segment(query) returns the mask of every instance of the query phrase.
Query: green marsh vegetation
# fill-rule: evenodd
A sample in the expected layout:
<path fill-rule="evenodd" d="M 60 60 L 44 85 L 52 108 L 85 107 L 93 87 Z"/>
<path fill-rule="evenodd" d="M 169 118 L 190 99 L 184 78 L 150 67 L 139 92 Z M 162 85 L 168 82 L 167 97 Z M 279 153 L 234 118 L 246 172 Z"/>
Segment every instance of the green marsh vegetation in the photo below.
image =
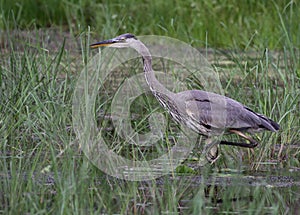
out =
<path fill-rule="evenodd" d="M 300 118 L 299 114 L 300 42 L 300 5 L 295 1 L 244 1 L 238 4 L 232 1 L 204 1 L 199 3 L 195 1 L 144 1 L 140 3 L 133 1 L 89 1 L 85 0 L 13 1 L 7 2 L 2 0 L 0 4 L 1 55 L 0 80 L 0 212 L 4 214 L 46 214 L 50 213 L 61 214 L 175 214 L 210 214 L 221 213 L 278 214 L 295 213 L 299 204 L 299 160 L 300 156 L 299 139 Z M 253 150 L 224 147 L 220 149 L 221 157 L 214 165 L 203 168 L 200 172 L 180 171 L 157 179 L 144 182 L 128 182 L 108 176 L 93 165 L 80 150 L 72 125 L 72 97 L 79 74 L 92 54 L 86 48 L 90 42 L 113 37 L 124 32 L 131 32 L 137 35 L 162 35 L 176 38 L 202 50 L 219 73 L 225 94 L 270 117 L 280 124 L 282 129 L 276 134 L 267 132 L 259 135 L 262 144 Z M 164 113 L 150 94 L 135 101 L 132 111 L 137 115 L 131 123 L 143 132 L 147 130 L 147 114 L 157 111 Z M 104 117 L 113 95 L 108 93 L 99 94 L 97 112 Z M 119 70 L 133 74 L 142 65 L 138 62 L 131 62 Z M 108 128 L 105 138 L 112 141 L 118 138 L 111 127 L 110 121 L 100 119 Z M 125 145 L 113 145 L 122 155 L 130 157 L 134 151 Z M 184 163 L 194 163 L 192 157 Z M 109 84 L 102 92 L 109 92 Z M 156 147 L 157 151 L 166 149 Z"/>

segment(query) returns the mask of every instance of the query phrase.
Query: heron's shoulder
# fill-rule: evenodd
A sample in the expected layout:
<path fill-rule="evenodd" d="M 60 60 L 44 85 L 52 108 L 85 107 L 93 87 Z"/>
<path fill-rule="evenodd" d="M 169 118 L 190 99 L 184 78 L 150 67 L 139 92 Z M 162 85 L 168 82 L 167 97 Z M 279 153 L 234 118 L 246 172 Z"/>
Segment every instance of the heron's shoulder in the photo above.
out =
<path fill-rule="evenodd" d="M 225 96 L 211 92 L 199 90 L 187 90 L 189 91 L 184 91 L 176 94 L 178 95 L 178 96 L 186 101 L 194 100 L 195 101 L 200 100 L 198 101 L 206 100 L 210 101 L 219 100 L 233 100 Z"/>

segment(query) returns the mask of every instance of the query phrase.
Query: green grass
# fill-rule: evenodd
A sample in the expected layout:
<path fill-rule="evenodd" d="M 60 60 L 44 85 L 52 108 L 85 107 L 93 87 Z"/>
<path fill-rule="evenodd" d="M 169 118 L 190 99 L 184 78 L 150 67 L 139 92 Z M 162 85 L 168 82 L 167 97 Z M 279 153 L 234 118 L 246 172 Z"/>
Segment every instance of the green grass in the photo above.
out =
<path fill-rule="evenodd" d="M 238 4 L 232 1 L 202 1 L 198 2 L 189 0 L 184 2 L 180 1 L 144 1 L 138 4 L 134 1 L 130 0 L 124 1 L 104 1 L 94 2 L 86 0 L 65 0 L 63 1 L 53 0 L 45 2 L 41 1 L 30 1 L 32 0 L 20 1 L 15 0 L 7 2 L 2 1 L 1 5 L 2 15 L 2 24 L 0 21 L 0 27 L 4 28 L 8 27 L 12 28 L 17 27 L 23 29 L 39 27 L 43 27 L 60 26 L 64 29 L 68 29 L 76 33 L 90 25 L 95 37 L 102 38 L 110 37 L 126 32 L 130 32 L 140 35 L 165 35 L 179 39 L 196 46 L 212 45 L 215 49 L 216 47 L 231 48 L 239 48 L 246 49 L 250 48 L 261 49 L 267 47 L 271 49 L 281 49 L 286 41 L 285 34 L 289 35 L 290 41 L 294 45 L 298 47 L 300 42 L 298 37 L 300 29 L 298 21 L 300 12 L 299 5 L 294 1 L 244 1 Z M 282 31 L 283 25 L 286 29 Z"/>
<path fill-rule="evenodd" d="M 173 213 L 192 214 L 239 213 L 260 214 L 275 214 L 296 213 L 299 202 L 299 186 L 290 184 L 299 178 L 299 172 L 292 172 L 299 169 L 300 150 L 299 145 L 300 134 L 299 93 L 300 64 L 299 60 L 300 32 L 299 18 L 300 6 L 294 1 L 246 1 L 237 5 L 230 1 L 204 1 L 200 3 L 189 1 L 182 2 L 146 1 L 138 4 L 133 1 L 123 1 L 91 2 L 86 0 L 74 1 L 29 1 L 0 2 L 1 29 L 0 102 L 0 214 L 169 214 Z M 84 50 L 91 39 L 84 36 L 89 34 L 88 26 L 91 26 L 91 38 L 111 38 L 119 33 L 130 32 L 140 35 L 146 34 L 167 35 L 190 43 L 195 47 L 210 47 L 217 50 L 214 56 L 216 60 L 215 65 L 219 73 L 225 94 L 245 104 L 257 112 L 263 113 L 280 123 L 282 129 L 276 134 L 267 132 L 259 135 L 262 144 L 253 151 L 223 146 L 220 151 L 221 157 L 214 165 L 203 168 L 199 174 L 184 168 L 180 178 L 175 171 L 161 178 L 144 182 L 128 182 L 108 176 L 92 164 L 81 151 L 73 129 L 72 118 L 72 103 L 73 95 L 80 71 L 91 56 Z M 67 31 L 76 36 L 81 44 L 82 53 L 74 52 L 74 47 L 66 48 L 68 41 L 60 40 L 55 50 L 47 48 L 47 42 L 38 45 L 30 40 L 7 36 L 18 30 L 21 34 L 26 30 L 31 30 L 33 38 L 40 39 L 36 29 L 52 27 L 61 32 Z M 170 146 L 172 140 L 161 141 L 158 146 L 147 150 L 133 148 L 123 143 L 114 130 L 107 130 L 106 139 L 112 141 L 112 146 L 125 156 L 140 156 L 142 151 L 147 152 L 146 156 L 154 156 L 150 152 L 159 152 Z M 143 132 L 149 131 L 146 116 L 157 109 L 155 101 L 150 95 L 137 99 L 131 111 L 138 117 L 131 123 Z M 110 120 L 104 119 L 101 111 L 107 111 L 113 96 L 110 91 L 118 81 L 112 76 L 97 98 L 100 125 L 112 126 Z M 116 71 L 114 75 L 124 77 L 129 74 L 133 75 L 142 64 L 131 62 Z M 273 176 L 285 176 L 282 184 L 274 182 Z M 219 56 L 235 64 L 225 65 L 218 61 Z M 189 158 L 185 165 L 193 164 L 193 159 Z M 252 175 L 258 184 L 251 183 Z M 165 135 L 172 136 L 172 128 Z M 255 56 L 248 56 L 255 51 Z M 142 8 L 149 12 L 144 14 Z M 170 122 L 171 128 L 176 127 Z M 196 155 L 196 149 L 191 157 Z"/>

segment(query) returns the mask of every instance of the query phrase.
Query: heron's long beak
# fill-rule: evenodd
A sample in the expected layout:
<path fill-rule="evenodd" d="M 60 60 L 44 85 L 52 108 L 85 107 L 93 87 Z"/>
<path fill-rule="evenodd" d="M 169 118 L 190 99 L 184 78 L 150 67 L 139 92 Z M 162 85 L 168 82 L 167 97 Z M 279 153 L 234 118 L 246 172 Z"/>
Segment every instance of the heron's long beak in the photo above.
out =
<path fill-rule="evenodd" d="M 96 43 L 90 45 L 90 48 L 95 48 L 108 46 L 112 44 L 117 42 L 117 41 L 113 39 L 108 39 L 110 40 L 106 40 Z"/>

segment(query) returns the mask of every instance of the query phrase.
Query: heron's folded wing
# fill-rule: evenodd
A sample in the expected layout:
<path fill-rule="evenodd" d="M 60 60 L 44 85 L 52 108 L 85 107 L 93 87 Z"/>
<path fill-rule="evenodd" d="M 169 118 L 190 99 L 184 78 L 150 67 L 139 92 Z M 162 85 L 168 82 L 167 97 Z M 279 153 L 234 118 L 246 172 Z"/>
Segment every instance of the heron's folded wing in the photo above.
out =
<path fill-rule="evenodd" d="M 259 116 L 254 113 L 247 110 L 244 106 L 237 102 L 233 100 L 222 97 L 217 98 L 215 97 L 211 97 L 213 98 L 199 99 L 196 98 L 191 100 L 186 101 L 186 111 L 188 116 L 200 123 L 218 129 L 223 129 L 234 128 L 238 129 L 249 128 L 255 126 L 259 126 L 261 123 Z"/>

